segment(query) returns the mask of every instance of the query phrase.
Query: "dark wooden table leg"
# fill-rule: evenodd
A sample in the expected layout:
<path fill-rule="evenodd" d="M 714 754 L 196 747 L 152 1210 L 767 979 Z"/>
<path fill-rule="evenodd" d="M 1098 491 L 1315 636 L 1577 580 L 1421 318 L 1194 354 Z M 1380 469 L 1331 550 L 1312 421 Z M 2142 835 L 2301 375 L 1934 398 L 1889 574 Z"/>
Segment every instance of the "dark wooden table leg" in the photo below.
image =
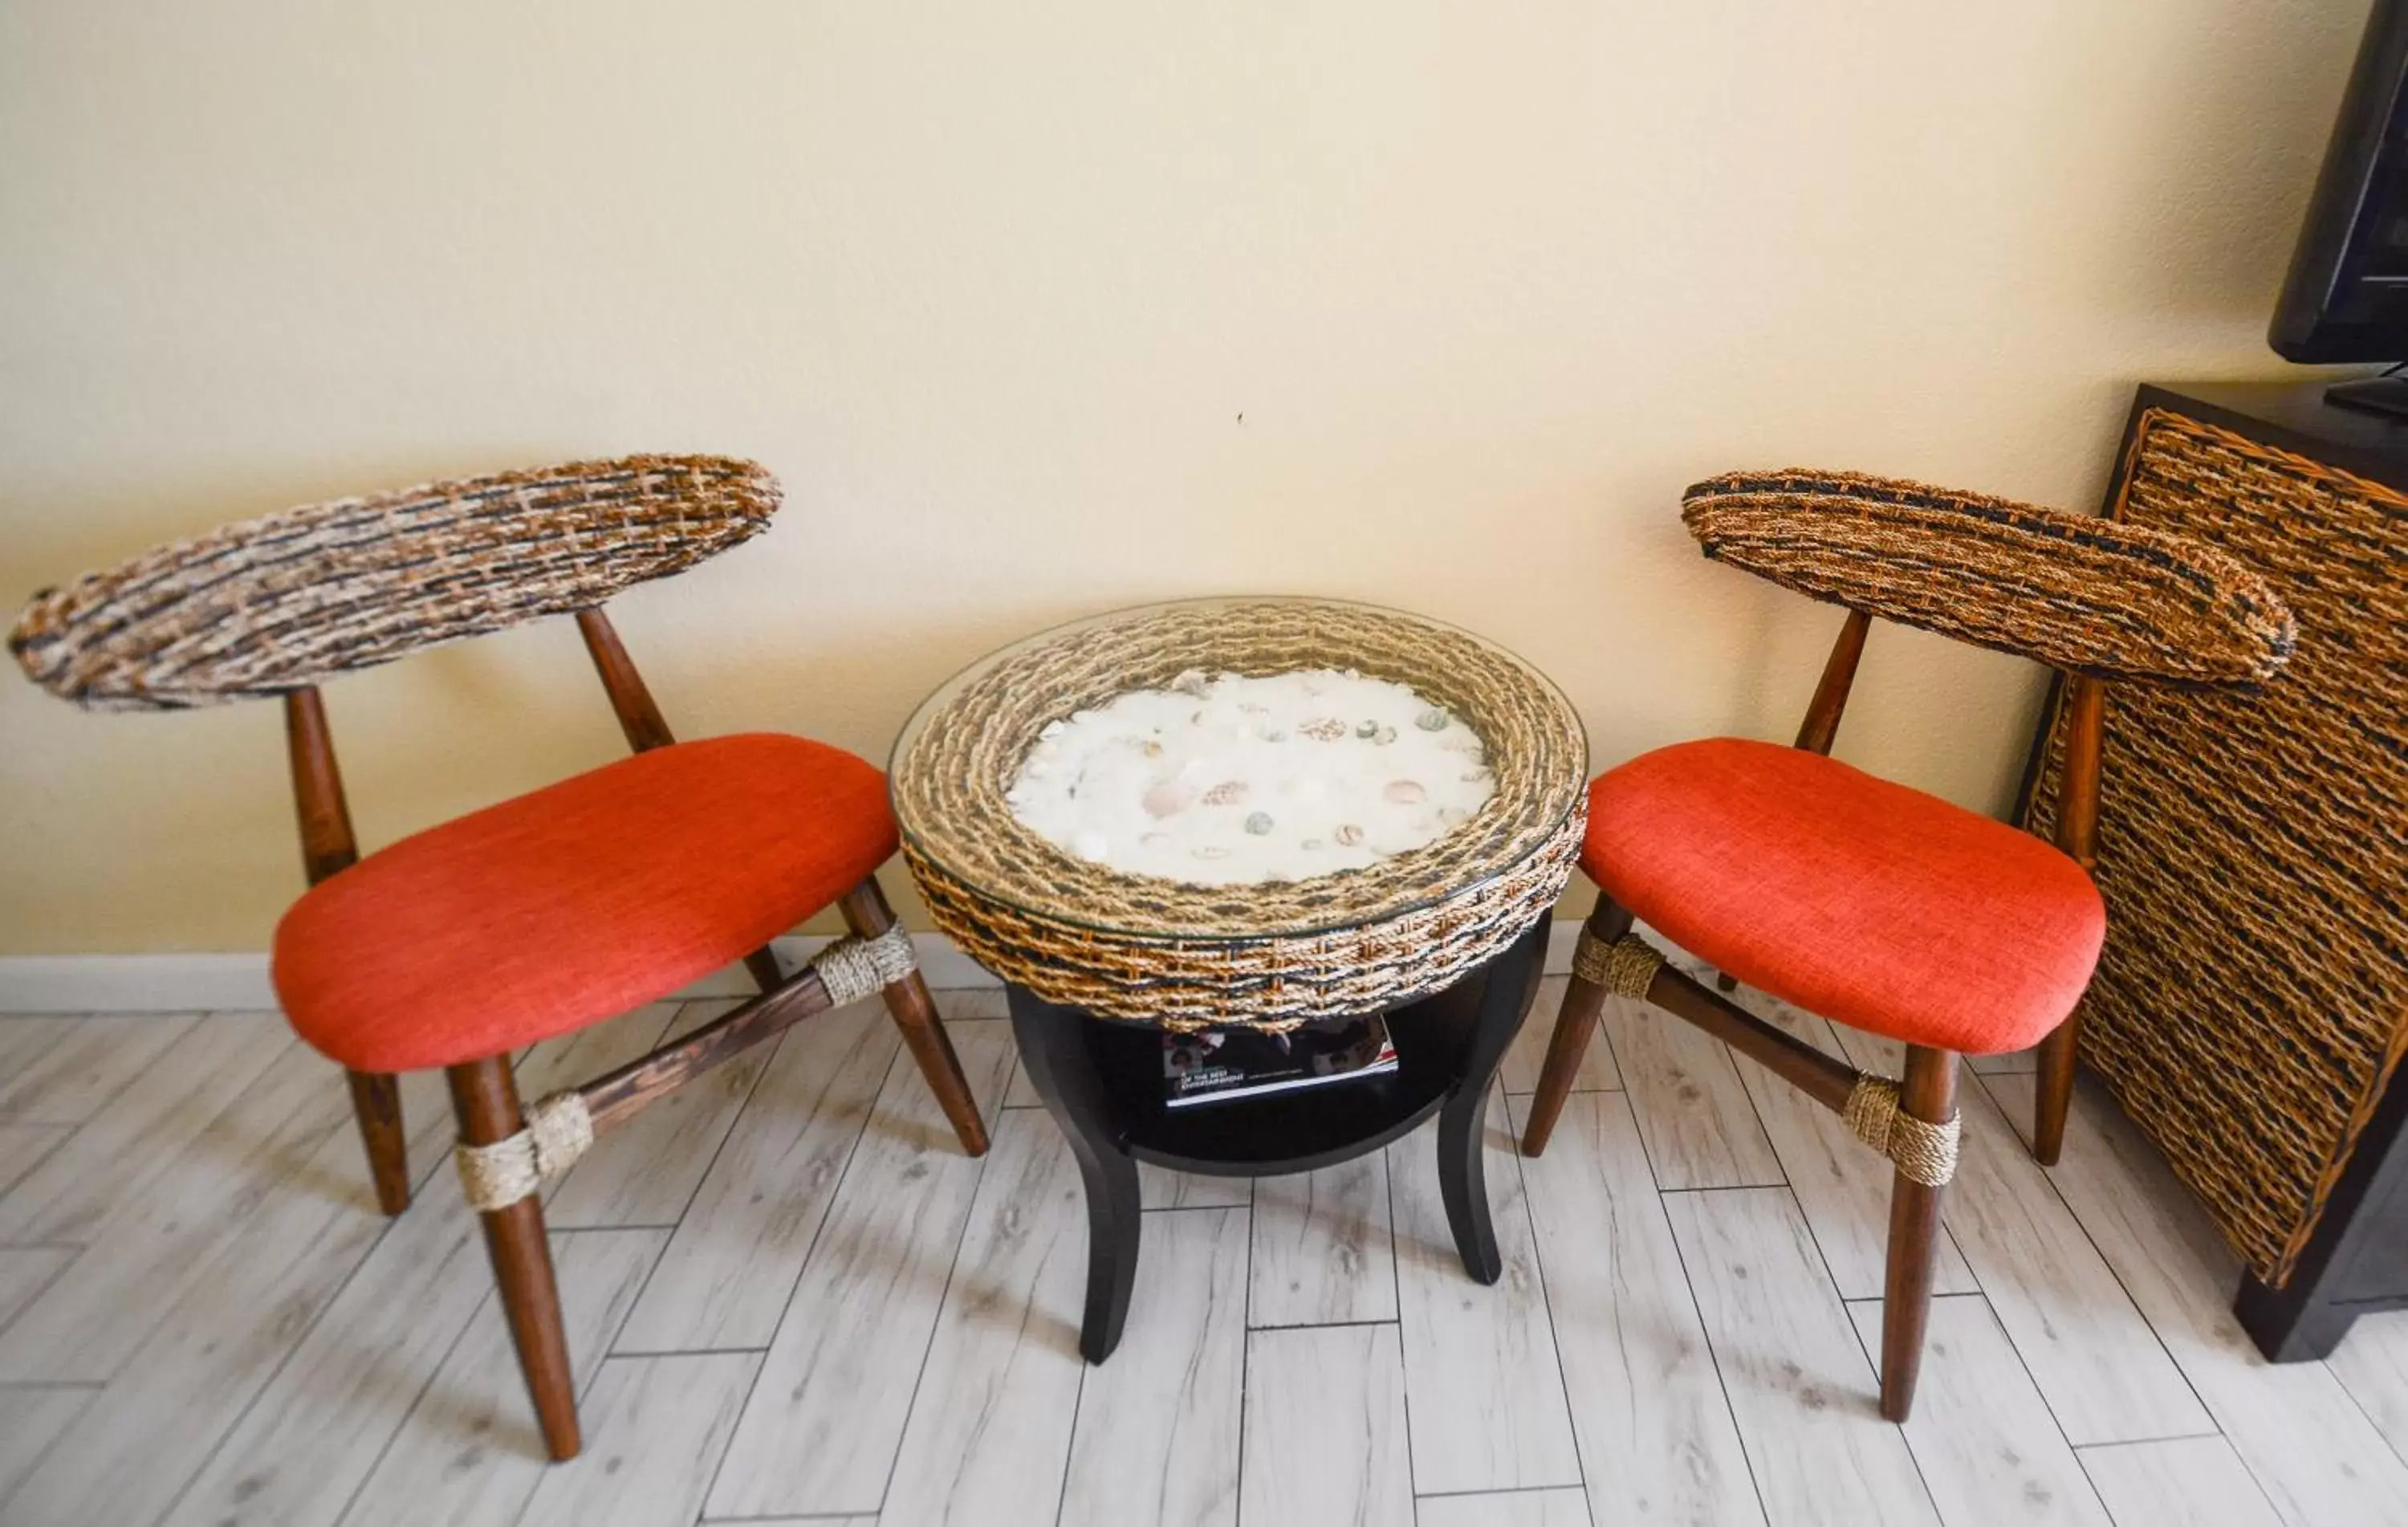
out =
<path fill-rule="evenodd" d="M 1526 1017 L 1540 981 L 1547 926 L 1542 917 L 1485 970 L 1479 1015 L 1461 1077 L 1441 1108 L 1438 1134 L 1438 1160 L 1443 1206 L 1467 1274 L 1482 1284 L 1495 1284 L 1503 1273 L 1484 1181 L 1484 1132 L 1486 1099 L 1498 1068 Z"/>
<path fill-rule="evenodd" d="M 1082 1027 L 1096 1020 L 1044 1001 L 1014 985 L 1006 989 L 1021 1059 L 1038 1094 L 1066 1136 L 1082 1171 L 1089 1220 L 1089 1265 L 1080 1345 L 1082 1357 L 1090 1363 L 1102 1363 L 1117 1347 L 1125 1328 L 1138 1264 L 1142 1219 L 1136 1164 L 1119 1135 L 1110 1100 L 1086 1044 Z"/>

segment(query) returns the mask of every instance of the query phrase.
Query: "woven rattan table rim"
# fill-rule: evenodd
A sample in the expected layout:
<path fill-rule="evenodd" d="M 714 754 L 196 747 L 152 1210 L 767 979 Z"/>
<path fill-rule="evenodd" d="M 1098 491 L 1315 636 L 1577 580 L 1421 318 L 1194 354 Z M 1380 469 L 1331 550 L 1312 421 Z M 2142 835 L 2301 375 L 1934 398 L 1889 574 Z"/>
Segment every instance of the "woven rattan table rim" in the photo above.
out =
<path fill-rule="evenodd" d="M 1159 605 L 1109 613 L 1031 638 L 974 667 L 936 694 L 905 731 L 889 774 L 907 858 L 940 927 L 1009 980 L 1016 970 L 1039 994 L 1112 1016 L 1185 1026 L 1208 1014 L 1276 1027 L 1432 990 L 1498 951 L 1562 893 L 1584 823 L 1586 742 L 1576 713 L 1550 683 L 1518 657 L 1469 632 L 1399 612 L 1340 601 L 1250 597 Z M 1313 668 L 1347 669 L 1405 684 L 1456 714 L 1483 739 L 1498 789 L 1471 820 L 1432 843 L 1360 870 L 1291 882 L 1211 887 L 1129 875 L 1080 860 L 1017 822 L 1004 799 L 1024 754 L 1044 724 L 1132 689 L 1162 686 L 1185 670 L 1268 674 Z"/>

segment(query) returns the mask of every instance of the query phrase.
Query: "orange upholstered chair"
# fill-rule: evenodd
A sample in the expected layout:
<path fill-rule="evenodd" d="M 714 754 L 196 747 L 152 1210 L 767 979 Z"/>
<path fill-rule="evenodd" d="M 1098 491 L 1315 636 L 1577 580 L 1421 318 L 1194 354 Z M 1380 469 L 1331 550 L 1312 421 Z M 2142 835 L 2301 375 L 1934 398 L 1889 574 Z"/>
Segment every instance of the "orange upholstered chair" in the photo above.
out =
<path fill-rule="evenodd" d="M 882 772 L 854 756 L 796 737 L 758 733 L 677 743 L 599 605 L 628 585 L 674 573 L 764 530 L 780 501 L 777 481 L 754 463 L 718 457 L 639 456 L 451 483 L 295 510 L 228 526 L 36 595 L 9 638 L 22 667 L 41 686 L 90 709 L 167 709 L 270 696 L 283 702 L 308 888 L 276 929 L 272 974 L 300 1037 L 345 1067 L 380 1206 L 400 1214 L 410 1197 L 396 1073 L 444 1068 L 461 1132 L 456 1157 L 467 1198 L 480 1213 L 504 1304 L 549 1451 L 560 1459 L 578 1452 L 579 1428 L 538 1188 L 606 1130 L 686 1080 L 803 1017 L 879 992 L 968 1153 L 985 1150 L 983 1121 L 873 872 L 897 846 Z M 359 855 L 318 684 L 433 645 L 560 612 L 573 615 L 634 756 Z M 615 1016 L 741 958 L 762 995 L 625 1067 L 521 1108 L 511 1052 Z M 854 933 L 792 974 L 769 947 L 772 937 L 833 903 Z"/>
<path fill-rule="evenodd" d="M 1791 469 L 1730 475 L 1688 489 L 1683 517 L 1709 556 L 1850 610 L 1794 746 L 1714 738 L 1641 755 L 1593 781 L 1583 865 L 1602 893 L 1581 939 L 1522 1145 L 1532 1156 L 1544 1150 L 1609 991 L 1651 1003 L 1703 1028 L 1830 1107 L 1894 1163 L 1881 1372 L 1883 1415 L 1902 1421 L 1910 1411 L 1922 1346 L 1942 1192 L 1956 1166 L 1957 1057 L 2042 1046 L 2034 1154 L 2056 1160 L 2071 1086 L 2078 1003 L 2100 953 L 2108 913 L 2091 881 L 2106 680 L 2198 686 L 2257 684 L 2289 656 L 2291 616 L 2258 578 L 2216 548 L 2171 534 L 1907 483 Z M 1872 616 L 1880 615 L 2057 667 L 2069 724 L 2057 844 L 1830 759 L 1828 756 Z M 1866 1075 L 1704 988 L 1630 931 L 1636 918 L 1724 973 L 1825 1017 L 1904 1043 L 1903 1081 Z"/>

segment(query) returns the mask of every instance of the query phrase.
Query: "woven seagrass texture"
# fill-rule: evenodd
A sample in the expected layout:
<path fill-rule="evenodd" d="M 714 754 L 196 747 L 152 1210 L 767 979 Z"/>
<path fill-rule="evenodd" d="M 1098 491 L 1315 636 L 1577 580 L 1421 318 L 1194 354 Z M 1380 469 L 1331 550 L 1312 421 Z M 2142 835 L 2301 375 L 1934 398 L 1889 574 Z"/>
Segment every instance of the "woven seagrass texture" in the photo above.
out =
<path fill-rule="evenodd" d="M 2255 694 L 2173 695 L 2136 685 L 2108 697 L 2097 876 L 2111 914 L 2105 949 L 2084 1004 L 2083 1056 L 2207 1205 L 2232 1246 L 2262 1279 L 2286 1280 L 2408 1039 L 2408 497 L 2184 415 L 2152 409 L 2142 417 L 2117 512 L 2131 525 L 2170 528 L 2213 542 L 2258 569 L 2299 615 L 2298 650 L 2281 679 Z M 2032 831 L 2053 833 L 2064 739 L 2059 718 L 2026 819 Z"/>
<path fill-rule="evenodd" d="M 178 541 L 36 596 L 9 637 L 9 648 L 36 684 L 95 710 L 170 709 L 273 695 L 535 617 L 594 606 L 628 585 L 677 572 L 764 530 L 781 500 L 778 481 L 758 464 L 727 457 L 638 455 L 444 483 L 294 509 Z"/>
<path fill-rule="evenodd" d="M 1306 1021 L 1396 1005 L 1451 985 L 1502 951 L 1559 898 L 1578 856 L 1585 816 L 1586 744 L 1578 718 L 1552 686 L 1512 655 L 1458 629 L 1369 607 L 1288 598 L 1161 606 L 1089 624 L 1012 652 L 970 679 L 919 727 L 893 768 L 892 785 L 907 858 L 937 924 L 990 970 L 1052 1001 L 1106 1016 L 1183 1030 L 1242 1025 L 1281 1031 Z M 1014 820 L 1003 796 L 1043 725 L 1131 689 L 1164 686 L 1187 669 L 1261 675 L 1328 666 L 1407 684 L 1456 713 L 1484 739 L 1497 793 L 1469 821 L 1431 843 L 1359 871 L 1282 884 L 1206 887 L 1119 873 L 1069 856 Z"/>
<path fill-rule="evenodd" d="M 2294 638 L 2290 614 L 2249 566 L 2214 547 L 2178 534 L 1897 480 L 1793 468 L 1770 472 L 1729 474 L 1695 484 L 1684 493 L 1684 520 L 1709 555 L 1813 597 L 2084 674 L 2200 685 L 2261 682 L 2285 661 Z"/>

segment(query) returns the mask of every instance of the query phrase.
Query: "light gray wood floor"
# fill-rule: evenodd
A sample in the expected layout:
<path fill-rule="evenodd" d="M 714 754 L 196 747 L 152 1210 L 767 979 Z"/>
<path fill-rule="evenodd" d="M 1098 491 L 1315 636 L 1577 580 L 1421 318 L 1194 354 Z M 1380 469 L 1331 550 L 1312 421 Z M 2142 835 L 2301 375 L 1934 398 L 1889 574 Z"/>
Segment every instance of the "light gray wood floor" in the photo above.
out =
<path fill-rule="evenodd" d="M 2273 1368 L 2258 1360 L 2227 1312 L 2237 1268 L 2152 1149 L 2086 1087 L 2061 1167 L 2043 1172 L 2022 1148 L 2032 1083 L 2022 1057 L 1984 1063 L 1965 1094 L 1966 1160 L 1955 1188 L 1918 1411 L 1904 1429 L 1880 1422 L 1873 1401 L 1886 1172 L 1828 1116 L 1671 1019 L 1615 1005 L 1548 1155 L 1524 1161 L 1510 1147 L 1561 985 L 1549 980 L 1491 1109 L 1488 1176 L 1507 1272 L 1493 1289 L 1464 1278 L 1445 1227 L 1429 1131 L 1341 1169 L 1257 1184 L 1147 1173 L 1143 1260 L 1125 1345 L 1101 1369 L 1075 1356 L 1086 1234 L 1077 1170 L 1017 1069 L 997 991 L 939 994 L 996 1138 L 983 1161 L 963 1158 L 875 1002 L 842 1010 L 738 1061 L 608 1139 L 548 1193 L 588 1451 L 569 1465 L 542 1464 L 476 1231 L 445 1168 L 450 1122 L 437 1076 L 405 1084 L 419 1203 L 391 1223 L 373 1212 L 337 1073 L 266 1014 L 0 1018 L 0 1522 L 14 1524 L 752 1523 L 1541 1527 L 1631 1522 L 2408 1524 L 2408 1316 L 2366 1318 L 2331 1361 Z M 652 1006 L 522 1058 L 529 1095 L 616 1063 L 715 1006 Z M 1875 1062 L 1887 1045 L 1750 998 L 1808 1040 Z"/>

